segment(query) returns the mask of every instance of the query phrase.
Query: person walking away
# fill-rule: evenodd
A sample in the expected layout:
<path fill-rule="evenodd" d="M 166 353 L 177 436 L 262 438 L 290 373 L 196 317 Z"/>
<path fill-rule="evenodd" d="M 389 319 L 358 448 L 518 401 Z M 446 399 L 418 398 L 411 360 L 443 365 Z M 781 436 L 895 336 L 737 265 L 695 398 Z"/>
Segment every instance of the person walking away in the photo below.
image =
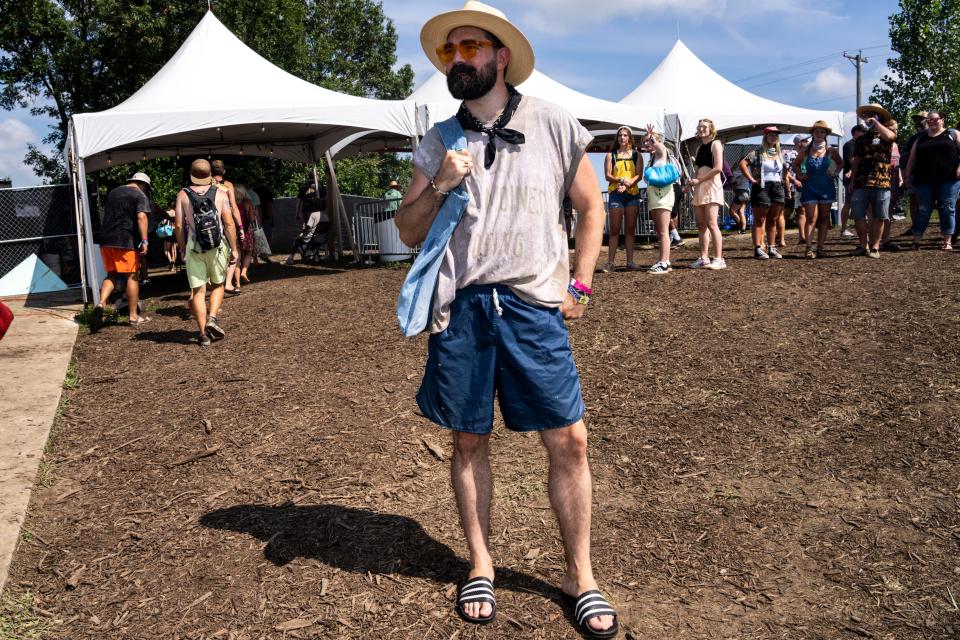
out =
<path fill-rule="evenodd" d="M 226 179 L 226 167 L 222 160 L 216 159 L 211 164 L 212 178 L 214 186 L 228 194 L 228 211 L 232 216 L 236 232 L 238 236 L 238 244 L 244 242 L 245 238 L 240 210 L 235 197 L 234 184 Z M 238 261 L 228 264 L 225 292 L 231 295 L 239 294 L 241 290 L 239 286 L 234 285 L 235 272 L 238 267 Z"/>
<path fill-rule="evenodd" d="M 235 287 L 239 289 L 241 280 L 246 283 L 250 283 L 249 268 L 255 256 L 256 251 L 254 229 L 259 221 L 256 208 L 249 196 L 249 192 L 243 184 L 237 182 L 234 186 L 234 194 L 240 214 L 242 234 L 240 234 L 243 239 L 239 242 L 240 254 L 239 265 L 235 272 Z"/>
<path fill-rule="evenodd" d="M 633 132 L 629 127 L 621 126 L 617 131 L 616 140 L 605 160 L 605 172 L 608 183 L 608 210 L 609 214 L 608 259 L 601 269 L 604 274 L 615 269 L 616 255 L 618 249 L 621 227 L 623 231 L 628 270 L 638 270 L 639 268 L 634 261 L 636 222 L 639 210 L 640 198 L 638 185 L 643 171 L 643 159 L 636 148 Z"/>
<path fill-rule="evenodd" d="M 704 118 L 698 122 L 697 136 L 701 143 L 693 160 L 697 175 L 687 183 L 686 189 L 693 192 L 693 199 L 698 235 L 700 256 L 689 267 L 695 269 L 705 268 L 715 270 L 726 269 L 726 263 L 722 255 L 722 238 L 717 219 L 719 210 L 725 200 L 720 176 L 723 164 L 723 145 L 717 138 L 716 127 L 712 120 Z M 708 254 L 712 239 L 715 247 L 715 256 L 712 260 Z"/>
<path fill-rule="evenodd" d="M 227 190 L 219 188 L 212 180 L 210 163 L 204 159 L 197 159 L 190 165 L 190 184 L 178 193 L 175 206 L 175 231 L 179 250 L 185 257 L 188 284 L 191 290 L 189 302 L 192 314 L 199 328 L 198 344 L 202 347 L 210 346 L 212 338 L 218 340 L 225 337 L 225 331 L 219 326 L 218 318 L 223 299 L 228 264 L 236 264 L 238 257 L 236 231 Z M 208 310 L 206 302 L 206 289 L 210 282 L 210 304 Z"/>
<path fill-rule="evenodd" d="M 169 264 L 169 270 L 171 273 L 176 271 L 177 257 L 178 257 L 177 246 L 174 230 L 175 210 L 175 201 L 171 201 L 165 211 L 155 231 L 155 235 L 163 241 L 164 245 L 164 255 Z"/>
<path fill-rule="evenodd" d="M 443 252 L 431 303 L 427 364 L 417 400 L 425 418 L 453 432 L 452 484 L 469 553 L 470 570 L 457 592 L 456 611 L 467 623 L 488 624 L 496 618 L 494 566 L 489 539 L 490 510 L 493 488 L 489 455 L 495 396 L 508 430 L 538 432 L 549 456 L 549 496 L 560 527 L 567 568 L 559 587 L 581 633 L 589 637 L 611 638 L 619 629 L 615 612 L 598 589 L 590 561 L 592 482 L 587 456 L 587 433 L 580 385 L 564 321 L 582 317 L 590 300 L 592 276 L 602 244 L 603 206 L 594 172 L 585 152 L 593 137 L 561 106 L 517 93 L 516 87 L 533 72 L 534 55 L 527 38 L 495 8 L 470 0 L 463 9 L 430 18 L 421 31 L 421 42 L 432 63 L 446 75 L 450 94 L 462 101 L 457 115 L 427 132 L 413 158 L 413 177 L 395 220 L 402 241 L 410 247 L 424 242 L 445 199 L 445 216 L 466 197 L 465 209 Z M 565 192 L 578 212 L 575 261 L 571 281 L 567 238 L 558 216 Z M 465 131 L 466 148 L 448 151 L 438 129 L 458 125 Z"/>
<path fill-rule="evenodd" d="M 960 135 L 956 129 L 946 129 L 943 111 L 932 110 L 927 113 L 927 127 L 914 143 L 907 166 L 907 183 L 912 187 L 917 203 L 917 214 L 913 226 L 913 249 L 918 249 L 929 222 L 935 202 L 938 211 L 942 241 L 941 250 L 951 251 L 956 224 L 956 205 L 960 192 Z"/>
<path fill-rule="evenodd" d="M 891 203 L 889 209 L 890 216 L 884 221 L 881 237 L 881 243 L 880 247 L 882 251 L 894 252 L 898 252 L 900 249 L 898 245 L 890 240 L 895 208 L 904 184 L 902 169 L 905 169 L 905 165 L 901 168 L 899 145 L 895 140 L 891 147 Z M 898 122 L 894 119 L 887 124 L 888 128 L 898 128 Z"/>
<path fill-rule="evenodd" d="M 891 113 L 877 103 L 859 106 L 857 113 L 864 121 L 866 131 L 856 142 L 852 164 L 853 193 L 851 197 L 851 210 L 856 226 L 858 237 L 858 246 L 850 255 L 880 258 L 880 246 L 884 222 L 889 219 L 890 192 L 892 183 L 891 162 L 892 147 L 897 135 L 896 126 L 890 127 Z M 867 218 L 870 210 L 869 229 Z"/>
<path fill-rule="evenodd" d="M 848 228 L 848 219 L 851 208 L 852 184 L 852 162 L 856 141 L 867 129 L 861 124 L 858 124 L 851 128 L 851 139 L 844 143 L 842 148 L 843 170 L 844 203 L 841 209 L 841 231 L 840 236 L 845 239 L 857 237 L 855 233 Z"/>
<path fill-rule="evenodd" d="M 274 193 L 267 183 L 265 177 L 261 176 L 257 178 L 255 190 L 260 199 L 261 205 L 260 212 L 263 230 L 268 240 L 272 239 L 272 234 L 274 222 L 273 215 L 273 205 L 275 198 Z M 269 255 L 266 261 L 270 262 Z"/>
<path fill-rule="evenodd" d="M 670 260 L 670 220 L 675 198 L 673 186 L 680 176 L 676 166 L 669 162 L 666 148 L 662 141 L 662 136 L 653 130 L 653 126 L 648 124 L 647 133 L 643 141 L 645 151 L 651 155 L 651 162 L 644 172 L 644 178 L 647 185 L 647 206 L 654 224 L 659 244 L 659 260 L 647 270 L 653 274 L 662 274 L 672 271 Z"/>
<path fill-rule="evenodd" d="M 139 314 L 139 283 L 140 261 L 145 259 L 149 244 L 149 215 L 151 204 L 148 196 L 151 182 L 148 174 L 137 172 L 126 183 L 111 190 L 106 197 L 104 215 L 100 229 L 100 250 L 107 276 L 101 284 L 99 300 L 90 318 L 90 330 L 95 333 L 102 328 L 104 308 L 116 286 L 125 281 L 125 292 L 129 307 L 129 325 L 138 326 L 151 319 Z"/>
<path fill-rule="evenodd" d="M 786 172 L 779 140 L 780 130 L 773 126 L 764 128 L 763 140 L 760 147 L 748 153 L 740 163 L 741 170 L 751 183 L 751 204 L 753 212 L 753 226 L 752 235 L 754 246 L 754 258 L 762 260 L 773 258 L 781 259 L 782 255 L 776 245 L 776 223 L 785 200 L 784 180 Z M 765 239 L 767 246 L 765 251 L 764 246 Z"/>
<path fill-rule="evenodd" d="M 838 150 L 828 144 L 828 136 L 833 132 L 824 120 L 818 120 L 811 127 L 811 141 L 799 153 L 794 162 L 793 170 L 801 182 L 800 196 L 804 214 L 803 219 L 806 226 L 804 231 L 805 245 L 805 258 L 810 259 L 822 257 L 829 229 L 831 210 L 837 198 L 836 185 L 837 172 L 842 169 L 843 161 Z M 814 229 L 817 233 L 816 250 L 812 245 Z"/>

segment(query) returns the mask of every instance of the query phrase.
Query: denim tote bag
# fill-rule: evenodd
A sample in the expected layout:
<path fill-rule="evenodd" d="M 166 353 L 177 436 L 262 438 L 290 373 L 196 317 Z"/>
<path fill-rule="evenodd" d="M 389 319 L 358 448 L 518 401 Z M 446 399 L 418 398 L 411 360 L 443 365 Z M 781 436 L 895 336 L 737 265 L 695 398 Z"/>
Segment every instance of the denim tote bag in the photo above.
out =
<path fill-rule="evenodd" d="M 468 202 L 468 196 L 462 182 L 448 194 L 434 220 L 419 253 L 407 275 L 399 294 L 397 304 L 397 319 L 404 337 L 411 337 L 423 332 L 427 327 L 432 311 L 432 303 L 442 259 L 450 239 L 462 216 Z M 455 116 L 436 124 L 438 131 L 447 150 L 459 151 L 466 148 L 466 139 L 462 128 Z"/>

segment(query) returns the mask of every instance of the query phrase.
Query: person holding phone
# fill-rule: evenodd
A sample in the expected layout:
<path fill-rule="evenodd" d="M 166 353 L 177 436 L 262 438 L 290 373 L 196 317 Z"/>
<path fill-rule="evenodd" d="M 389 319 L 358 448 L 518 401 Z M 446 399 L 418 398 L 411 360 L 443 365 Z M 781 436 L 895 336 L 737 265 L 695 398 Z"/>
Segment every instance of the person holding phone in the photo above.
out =
<path fill-rule="evenodd" d="M 859 107 L 857 113 L 867 130 L 856 142 L 852 166 L 853 192 L 851 198 L 851 210 L 858 236 L 858 246 L 850 255 L 880 258 L 880 248 L 884 222 L 889 219 L 892 181 L 892 151 L 897 135 L 897 128 L 889 111 L 880 105 L 873 103 Z M 870 214 L 869 226 L 867 220 L 868 210 Z"/>

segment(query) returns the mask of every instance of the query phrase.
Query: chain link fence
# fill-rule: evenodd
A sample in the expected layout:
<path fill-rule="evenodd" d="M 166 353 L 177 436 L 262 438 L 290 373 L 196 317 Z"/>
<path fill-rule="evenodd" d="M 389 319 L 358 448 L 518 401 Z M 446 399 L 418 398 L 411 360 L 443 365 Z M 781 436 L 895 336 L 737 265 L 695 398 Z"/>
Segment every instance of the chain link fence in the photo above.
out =
<path fill-rule="evenodd" d="M 76 232 L 76 222 L 72 190 L 69 185 L 51 185 L 22 188 L 0 189 L 0 278 L 5 276 L 31 255 L 35 255 L 67 284 L 73 287 L 79 287 L 81 283 Z"/>

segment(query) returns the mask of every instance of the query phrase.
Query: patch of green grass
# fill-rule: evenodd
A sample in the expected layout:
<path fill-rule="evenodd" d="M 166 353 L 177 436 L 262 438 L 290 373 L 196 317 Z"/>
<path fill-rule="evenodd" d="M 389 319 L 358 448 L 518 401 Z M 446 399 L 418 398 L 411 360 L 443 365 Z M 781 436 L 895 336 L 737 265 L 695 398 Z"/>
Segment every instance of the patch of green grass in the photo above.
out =
<path fill-rule="evenodd" d="M 412 266 L 412 262 L 405 260 L 401 261 L 380 263 L 379 268 L 390 270 L 407 270 Z"/>
<path fill-rule="evenodd" d="M 130 316 L 126 315 L 118 314 L 115 308 L 111 307 L 105 307 L 103 319 L 104 323 L 118 323 L 122 324 L 128 322 Z M 74 320 L 79 326 L 89 328 L 90 324 L 90 319 L 93 313 L 94 307 L 92 306 L 82 310 L 82 311 L 74 316 Z"/>
<path fill-rule="evenodd" d="M 56 465 L 47 461 L 46 459 L 41 459 L 38 466 L 38 470 L 36 478 L 36 485 L 44 488 L 48 488 L 54 486 L 57 480 L 56 471 Z"/>
<path fill-rule="evenodd" d="M 63 384 L 63 389 L 68 390 L 72 390 L 77 389 L 80 385 L 81 380 L 78 371 L 78 367 L 76 361 L 70 361 Z"/>
<path fill-rule="evenodd" d="M 34 538 L 30 531 L 25 529 L 21 529 L 21 543 L 28 543 Z"/>
<path fill-rule="evenodd" d="M 53 631 L 62 621 L 43 612 L 39 611 L 33 594 L 29 592 L 15 595 L 7 593 L 0 597 L 0 640 L 39 640 Z"/>

